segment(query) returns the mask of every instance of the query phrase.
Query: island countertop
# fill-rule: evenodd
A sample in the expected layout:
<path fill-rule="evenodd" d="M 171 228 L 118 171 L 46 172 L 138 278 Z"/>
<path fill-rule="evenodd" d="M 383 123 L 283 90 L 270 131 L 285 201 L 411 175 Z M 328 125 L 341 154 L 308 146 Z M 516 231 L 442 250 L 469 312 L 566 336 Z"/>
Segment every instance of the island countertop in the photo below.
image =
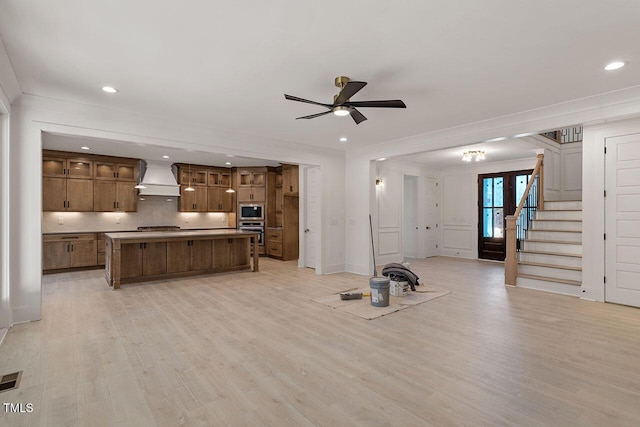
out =
<path fill-rule="evenodd" d="M 257 273 L 259 259 L 258 232 L 232 229 L 214 229 L 212 230 L 166 231 L 142 231 L 106 233 L 105 276 L 107 283 L 115 289 L 119 288 L 121 283 L 126 283 L 232 271 L 236 270 L 251 269 Z M 253 251 L 253 256 L 251 256 L 251 246 Z"/>
<path fill-rule="evenodd" d="M 191 230 L 169 231 L 142 231 L 120 232 L 115 232 L 105 233 L 105 237 L 109 239 L 126 240 L 154 239 L 185 238 L 185 239 L 201 237 L 234 237 L 240 235 L 256 235 L 259 233 L 245 230 L 227 229 L 212 229 L 208 230 Z"/>

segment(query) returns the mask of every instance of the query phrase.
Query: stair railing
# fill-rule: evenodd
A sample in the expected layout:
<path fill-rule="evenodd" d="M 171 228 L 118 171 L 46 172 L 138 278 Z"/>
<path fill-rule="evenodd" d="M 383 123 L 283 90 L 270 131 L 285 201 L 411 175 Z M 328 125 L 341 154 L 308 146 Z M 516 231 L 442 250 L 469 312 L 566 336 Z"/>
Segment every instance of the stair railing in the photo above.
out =
<path fill-rule="evenodd" d="M 532 218 L 533 211 L 537 208 L 544 209 L 543 154 L 538 154 L 538 160 L 527 186 L 514 214 L 506 217 L 506 246 L 505 269 L 505 285 L 516 286 L 518 263 L 519 240 L 524 239 L 524 233 L 528 227 L 528 223 Z M 525 205 L 528 205 L 524 215 L 519 219 Z M 527 221 L 519 226 L 517 223 Z"/>

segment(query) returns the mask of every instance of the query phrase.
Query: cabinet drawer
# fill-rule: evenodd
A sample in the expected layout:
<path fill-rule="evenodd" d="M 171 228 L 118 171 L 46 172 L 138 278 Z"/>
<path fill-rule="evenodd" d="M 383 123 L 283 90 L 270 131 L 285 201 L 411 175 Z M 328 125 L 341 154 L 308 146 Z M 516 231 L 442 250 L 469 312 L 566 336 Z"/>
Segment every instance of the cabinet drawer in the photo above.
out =
<path fill-rule="evenodd" d="M 71 241 L 79 241 L 77 240 L 87 241 L 96 240 L 96 233 L 71 233 L 69 234 L 47 234 L 43 235 L 43 242 L 48 242 Z"/>
<path fill-rule="evenodd" d="M 270 242 L 268 245 L 268 255 L 278 257 L 282 257 L 282 243 L 276 242 Z"/>
<path fill-rule="evenodd" d="M 268 229 L 266 235 L 267 233 L 267 242 L 282 242 L 282 230 L 276 230 Z"/>

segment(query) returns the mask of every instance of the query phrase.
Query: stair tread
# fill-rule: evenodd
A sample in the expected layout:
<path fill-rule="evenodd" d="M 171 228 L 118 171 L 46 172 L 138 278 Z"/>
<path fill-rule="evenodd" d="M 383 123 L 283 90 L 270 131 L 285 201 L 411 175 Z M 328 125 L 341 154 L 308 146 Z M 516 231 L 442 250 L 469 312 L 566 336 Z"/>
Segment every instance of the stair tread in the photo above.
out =
<path fill-rule="evenodd" d="M 544 212 L 580 212 L 583 210 L 581 209 L 537 209 L 537 211 Z"/>
<path fill-rule="evenodd" d="M 543 232 L 553 232 L 572 233 L 582 233 L 582 231 L 580 230 L 559 230 L 553 229 L 549 230 L 541 229 L 531 229 L 531 228 L 526 231 Z"/>
<path fill-rule="evenodd" d="M 521 250 L 520 253 L 534 254 L 549 255 L 561 256 L 572 257 L 582 258 L 582 254 L 569 254 L 553 252 L 541 251 L 540 251 Z"/>
<path fill-rule="evenodd" d="M 552 282 L 560 283 L 577 286 L 581 286 L 583 284 L 579 281 L 571 280 L 548 277 L 528 274 L 524 274 L 518 273 L 517 277 L 526 278 L 537 280 Z"/>
<path fill-rule="evenodd" d="M 582 242 L 561 241 L 555 240 L 550 240 L 530 239 L 525 239 L 525 242 L 549 243 L 565 244 L 576 245 L 582 245 Z"/>
<path fill-rule="evenodd" d="M 549 268 L 553 268 L 569 270 L 578 271 L 582 271 L 581 267 L 568 266 L 543 263 L 524 261 L 520 261 L 519 260 L 518 265 L 525 265 L 543 267 Z"/>
<path fill-rule="evenodd" d="M 567 222 L 582 222 L 582 220 L 580 219 L 533 219 L 530 221 L 548 221 Z"/>

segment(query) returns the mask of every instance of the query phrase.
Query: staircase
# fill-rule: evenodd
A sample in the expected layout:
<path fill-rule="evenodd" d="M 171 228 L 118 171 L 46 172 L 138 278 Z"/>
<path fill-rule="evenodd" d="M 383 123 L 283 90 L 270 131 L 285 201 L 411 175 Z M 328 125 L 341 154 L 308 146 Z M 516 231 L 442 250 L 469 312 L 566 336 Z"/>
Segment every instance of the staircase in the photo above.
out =
<path fill-rule="evenodd" d="M 516 286 L 575 296 L 579 296 L 581 292 L 582 276 L 582 201 L 545 201 L 544 210 L 537 210 L 528 230 L 519 253 L 517 271 Z"/>

